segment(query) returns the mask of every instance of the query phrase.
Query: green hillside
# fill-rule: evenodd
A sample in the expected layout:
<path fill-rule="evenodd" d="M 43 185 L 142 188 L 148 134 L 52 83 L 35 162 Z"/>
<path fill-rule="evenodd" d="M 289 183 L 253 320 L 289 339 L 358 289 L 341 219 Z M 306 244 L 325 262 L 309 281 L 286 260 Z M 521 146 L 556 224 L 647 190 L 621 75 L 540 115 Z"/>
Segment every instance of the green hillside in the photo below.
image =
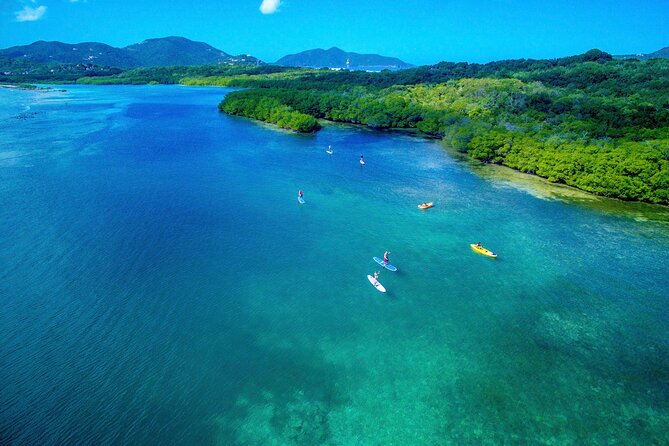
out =
<path fill-rule="evenodd" d="M 171 37 L 151 39 L 122 48 L 116 48 L 102 43 L 90 42 L 74 44 L 68 44 L 56 41 L 52 42 L 38 41 L 29 45 L 17 46 L 0 50 L 0 56 L 13 59 L 24 59 L 34 63 L 90 64 L 123 68 L 163 66 L 182 66 L 211 64 L 262 63 L 258 59 L 248 55 L 233 56 L 215 48 L 203 42 L 197 42 L 181 37 Z"/>

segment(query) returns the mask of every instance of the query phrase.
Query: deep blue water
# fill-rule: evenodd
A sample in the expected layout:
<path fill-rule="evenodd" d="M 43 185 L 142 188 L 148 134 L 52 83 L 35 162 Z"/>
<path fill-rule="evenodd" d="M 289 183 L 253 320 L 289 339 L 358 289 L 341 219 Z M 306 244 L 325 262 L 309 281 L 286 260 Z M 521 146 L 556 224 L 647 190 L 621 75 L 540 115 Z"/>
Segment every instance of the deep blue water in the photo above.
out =
<path fill-rule="evenodd" d="M 313 135 L 297 135 L 217 112 L 216 105 L 228 90 L 178 87 L 67 87 L 67 92 L 0 91 L 0 300 L 0 444 L 114 444 L 365 445 L 669 443 L 669 221 L 663 208 L 640 207 L 654 218 L 619 211 L 626 204 L 602 201 L 597 207 L 564 200 L 547 200 L 473 172 L 437 144 L 412 137 L 332 125 Z M 378 293 L 366 280 L 386 248 L 399 272 L 380 271 L 387 294 Z M 478 241 L 501 254 L 495 261 L 473 253 L 468 244 Z M 422 213 L 415 206 L 433 200 L 436 207 Z M 299 188 L 305 192 L 306 205 L 295 202 Z M 357 161 L 362 152 L 368 164 L 362 169 Z"/>

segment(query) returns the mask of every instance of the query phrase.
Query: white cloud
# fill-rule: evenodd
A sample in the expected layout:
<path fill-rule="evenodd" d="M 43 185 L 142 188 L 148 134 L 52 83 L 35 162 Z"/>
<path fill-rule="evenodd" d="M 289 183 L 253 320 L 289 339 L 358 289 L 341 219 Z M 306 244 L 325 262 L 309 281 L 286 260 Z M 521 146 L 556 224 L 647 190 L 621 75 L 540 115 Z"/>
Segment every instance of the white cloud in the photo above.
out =
<path fill-rule="evenodd" d="M 17 22 L 36 21 L 42 18 L 46 12 L 47 6 L 42 5 L 35 8 L 33 8 L 26 6 L 21 10 L 15 12 L 16 20 Z"/>
<path fill-rule="evenodd" d="M 281 0 L 263 0 L 261 5 L 259 9 L 264 14 L 271 14 L 275 13 L 278 9 L 281 3 Z"/>

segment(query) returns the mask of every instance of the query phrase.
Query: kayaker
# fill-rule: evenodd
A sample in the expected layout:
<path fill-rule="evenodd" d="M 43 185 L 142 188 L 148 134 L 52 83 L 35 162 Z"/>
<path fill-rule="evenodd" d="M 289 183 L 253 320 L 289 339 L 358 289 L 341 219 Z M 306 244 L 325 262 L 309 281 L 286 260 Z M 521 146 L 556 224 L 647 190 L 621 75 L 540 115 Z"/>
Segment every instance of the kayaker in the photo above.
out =
<path fill-rule="evenodd" d="M 480 242 L 477 242 L 476 245 L 477 248 L 482 248 L 482 246 Z"/>
<path fill-rule="evenodd" d="M 386 250 L 383 257 L 384 265 L 386 265 L 389 261 L 389 257 L 390 251 Z"/>

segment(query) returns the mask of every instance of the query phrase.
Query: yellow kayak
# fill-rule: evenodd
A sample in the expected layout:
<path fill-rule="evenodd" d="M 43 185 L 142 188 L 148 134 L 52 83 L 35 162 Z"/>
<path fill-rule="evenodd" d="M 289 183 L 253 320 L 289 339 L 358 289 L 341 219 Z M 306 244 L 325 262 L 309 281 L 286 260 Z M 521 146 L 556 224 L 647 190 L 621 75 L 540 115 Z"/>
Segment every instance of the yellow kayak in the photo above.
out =
<path fill-rule="evenodd" d="M 497 258 L 498 254 L 495 253 L 481 246 L 477 246 L 476 244 L 470 244 L 471 248 L 476 252 L 485 256 L 492 258 Z"/>
<path fill-rule="evenodd" d="M 425 203 L 418 205 L 418 208 L 422 210 L 427 209 L 433 207 L 433 202 L 428 202 L 430 203 Z"/>

